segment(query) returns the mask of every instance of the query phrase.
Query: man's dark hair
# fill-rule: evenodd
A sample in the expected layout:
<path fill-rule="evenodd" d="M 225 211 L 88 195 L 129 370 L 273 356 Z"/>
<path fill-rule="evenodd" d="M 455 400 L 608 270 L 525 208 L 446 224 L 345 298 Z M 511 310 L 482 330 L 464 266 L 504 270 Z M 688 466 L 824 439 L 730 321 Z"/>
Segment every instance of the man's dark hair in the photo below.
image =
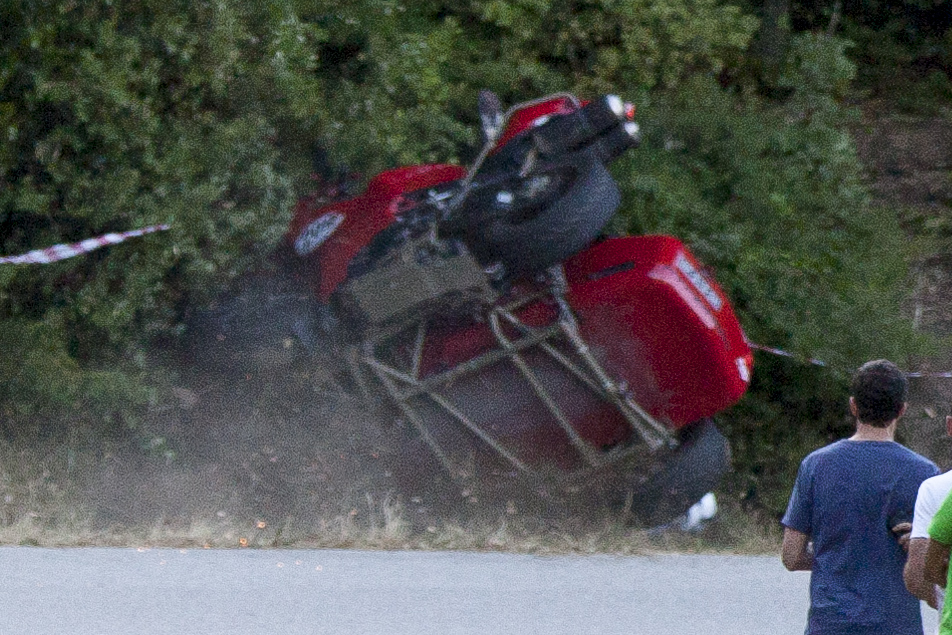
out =
<path fill-rule="evenodd" d="M 903 372 L 893 363 L 887 360 L 875 360 L 866 363 L 855 373 L 851 385 L 851 394 L 857 407 L 857 417 L 860 422 L 877 427 L 884 427 L 899 416 L 907 397 L 907 381 Z"/>

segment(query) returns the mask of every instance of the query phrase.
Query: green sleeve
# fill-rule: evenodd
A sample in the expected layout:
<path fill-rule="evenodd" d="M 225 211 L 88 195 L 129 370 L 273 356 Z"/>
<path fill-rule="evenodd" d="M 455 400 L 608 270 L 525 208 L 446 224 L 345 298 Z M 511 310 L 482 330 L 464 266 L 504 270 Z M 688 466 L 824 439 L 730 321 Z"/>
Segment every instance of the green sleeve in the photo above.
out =
<path fill-rule="evenodd" d="M 934 516 L 932 521 L 929 526 L 928 532 L 930 537 L 938 542 L 948 545 L 952 545 L 952 492 L 945 499 L 939 509 Z"/>

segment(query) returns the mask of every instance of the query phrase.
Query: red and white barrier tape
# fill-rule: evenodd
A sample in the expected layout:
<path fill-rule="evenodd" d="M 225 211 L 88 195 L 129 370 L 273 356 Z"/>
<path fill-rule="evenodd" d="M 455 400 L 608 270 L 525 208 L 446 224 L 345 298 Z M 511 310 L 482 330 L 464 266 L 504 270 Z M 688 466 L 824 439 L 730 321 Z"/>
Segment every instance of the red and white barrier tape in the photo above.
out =
<path fill-rule="evenodd" d="M 802 359 L 795 355 L 784 350 L 760 345 L 748 342 L 749 347 L 755 350 L 758 350 L 776 355 L 797 359 Z M 808 362 L 813 365 L 822 366 L 826 366 L 826 363 L 820 360 L 811 358 L 806 360 Z"/>
<path fill-rule="evenodd" d="M 170 226 L 166 224 L 158 224 L 139 229 L 115 233 L 111 233 L 70 244 L 60 244 L 15 256 L 0 256 L 0 264 L 45 264 L 73 257 L 109 245 L 121 243 L 128 239 L 145 235 L 151 233 L 168 230 Z"/>
<path fill-rule="evenodd" d="M 908 377 L 915 378 L 952 378 L 952 372 L 940 372 L 915 371 L 903 373 Z M 794 359 L 802 359 L 795 355 L 784 350 L 760 345 L 748 342 L 749 348 L 781 356 L 788 357 Z M 809 364 L 825 367 L 827 364 L 823 361 L 811 358 L 806 360 Z"/>

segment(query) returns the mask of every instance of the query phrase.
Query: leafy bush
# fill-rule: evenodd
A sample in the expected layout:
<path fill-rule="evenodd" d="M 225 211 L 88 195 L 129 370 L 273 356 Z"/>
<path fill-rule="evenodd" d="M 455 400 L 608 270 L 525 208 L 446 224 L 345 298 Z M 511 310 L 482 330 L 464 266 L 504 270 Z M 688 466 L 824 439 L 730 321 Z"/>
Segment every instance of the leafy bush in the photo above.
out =
<path fill-rule="evenodd" d="M 48 266 L 10 265 L 0 268 L 0 328 L 12 341 L 3 393 L 20 408 L 31 403 L 75 407 L 77 397 L 102 414 L 140 403 L 144 394 L 131 380 L 146 367 L 142 345 L 175 327 L 183 303 L 201 297 L 257 260 L 276 242 L 296 193 L 272 140 L 276 133 L 270 114 L 295 83 L 273 70 L 276 56 L 300 54 L 309 39 L 319 39 L 319 32 L 274 14 L 225 3 L 146 2 L 134 3 L 46 1 L 4 5 L 5 38 L 0 43 L 0 110 L 4 134 L 0 154 L 0 249 L 6 254 L 160 222 L 170 223 L 172 231 Z"/>

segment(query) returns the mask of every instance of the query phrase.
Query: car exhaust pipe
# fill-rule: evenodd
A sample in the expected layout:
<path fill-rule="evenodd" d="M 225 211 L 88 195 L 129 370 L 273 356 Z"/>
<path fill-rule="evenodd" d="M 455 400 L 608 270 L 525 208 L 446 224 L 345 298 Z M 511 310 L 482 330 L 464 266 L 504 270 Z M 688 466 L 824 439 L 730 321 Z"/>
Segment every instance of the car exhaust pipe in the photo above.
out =
<path fill-rule="evenodd" d="M 639 146 L 641 141 L 640 128 L 636 122 L 628 121 L 598 138 L 597 143 L 597 151 L 599 159 L 606 164 L 614 160 L 627 151 Z"/>
<path fill-rule="evenodd" d="M 594 142 L 601 136 L 608 134 L 624 125 L 631 110 L 617 95 L 607 95 L 588 103 L 573 113 L 552 118 L 537 127 L 532 133 L 535 147 L 543 156 L 554 157 L 571 152 Z"/>

